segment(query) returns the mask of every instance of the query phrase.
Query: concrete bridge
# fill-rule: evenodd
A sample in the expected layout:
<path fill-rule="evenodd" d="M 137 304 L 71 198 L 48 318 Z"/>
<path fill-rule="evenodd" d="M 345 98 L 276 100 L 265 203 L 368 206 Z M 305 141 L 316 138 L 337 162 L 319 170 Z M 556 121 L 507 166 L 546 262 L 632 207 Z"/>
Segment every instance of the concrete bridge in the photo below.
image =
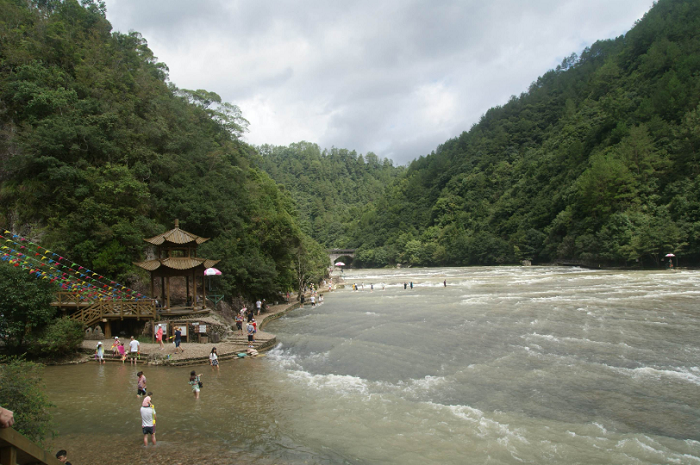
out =
<path fill-rule="evenodd" d="M 333 266 L 339 258 L 343 257 L 347 257 L 354 258 L 356 249 L 326 249 L 330 257 L 331 266 Z"/>

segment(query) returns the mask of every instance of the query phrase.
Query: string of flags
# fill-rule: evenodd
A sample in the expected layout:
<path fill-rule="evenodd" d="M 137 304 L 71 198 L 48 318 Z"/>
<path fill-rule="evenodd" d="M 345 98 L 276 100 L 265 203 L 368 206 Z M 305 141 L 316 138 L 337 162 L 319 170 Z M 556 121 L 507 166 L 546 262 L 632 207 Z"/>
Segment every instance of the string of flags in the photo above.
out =
<path fill-rule="evenodd" d="M 62 290 L 72 292 L 82 300 L 92 301 L 97 300 L 140 300 L 148 297 L 117 282 L 108 279 L 96 272 L 78 264 L 22 237 L 5 230 L 4 234 L 0 234 L 0 259 L 15 267 L 19 267 L 38 279 L 45 279 L 57 284 Z"/>

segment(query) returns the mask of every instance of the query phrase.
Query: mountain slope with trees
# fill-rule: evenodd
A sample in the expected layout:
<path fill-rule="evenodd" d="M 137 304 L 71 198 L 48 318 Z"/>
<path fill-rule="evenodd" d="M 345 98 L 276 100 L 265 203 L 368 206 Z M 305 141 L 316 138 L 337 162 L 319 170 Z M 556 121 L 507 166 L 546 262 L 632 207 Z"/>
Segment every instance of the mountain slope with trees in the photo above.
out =
<path fill-rule="evenodd" d="M 320 260 L 323 250 L 300 230 L 291 198 L 267 174 L 255 166 L 256 150 L 239 140 L 247 125 L 238 108 L 209 91 L 179 89 L 169 82 L 167 65 L 158 62 L 142 37 L 136 31 L 125 34 L 113 32 L 105 16 L 104 2 L 89 0 L 0 0 L 0 227 L 29 238 L 111 278 L 131 284 L 140 280 L 132 263 L 144 258 L 144 239 L 171 228 L 176 217 L 184 230 L 212 239 L 200 248 L 202 256 L 221 259 L 222 279 L 215 280 L 219 292 L 231 296 L 267 296 L 296 286 L 295 262 L 310 259 L 314 277 L 324 272 Z"/>
<path fill-rule="evenodd" d="M 374 153 L 370 152 L 364 155 L 344 149 L 321 150 L 318 145 L 306 142 L 298 142 L 287 147 L 264 145 L 258 148 L 260 155 L 258 166 L 265 171 L 278 183 L 289 191 L 299 212 L 299 218 L 303 231 L 327 247 L 333 247 L 341 241 L 345 233 L 344 224 L 349 222 L 366 206 L 380 197 L 386 187 L 404 171 L 404 167 L 394 167 L 391 160 L 378 158 Z"/>
<path fill-rule="evenodd" d="M 612 40 L 599 41 L 534 81 L 526 93 L 512 97 L 507 104 L 490 109 L 472 129 L 438 147 L 433 153 L 415 160 L 378 201 L 368 207 L 351 223 L 341 245 L 360 248 L 356 263 L 369 267 L 400 263 L 425 266 L 515 263 L 523 258 L 542 263 L 564 259 L 590 264 L 658 266 L 666 253 L 676 253 L 688 264 L 700 263 L 700 2 L 687 0 L 660 0 L 627 34 Z"/>

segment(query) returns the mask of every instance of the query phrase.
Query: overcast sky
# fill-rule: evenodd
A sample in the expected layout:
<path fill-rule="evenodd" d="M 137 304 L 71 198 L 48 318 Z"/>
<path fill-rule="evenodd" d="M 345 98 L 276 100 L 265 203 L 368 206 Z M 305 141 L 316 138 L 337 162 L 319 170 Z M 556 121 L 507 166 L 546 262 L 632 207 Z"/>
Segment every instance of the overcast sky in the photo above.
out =
<path fill-rule="evenodd" d="M 140 31 L 159 60 L 169 65 L 171 81 L 181 88 L 210 90 L 240 107 L 251 125 L 245 139 L 250 143 L 284 145 L 303 140 L 319 144 L 323 148 L 338 147 L 373 153 L 402 164 L 434 150 L 438 145 L 470 128 L 488 108 L 506 103 L 510 96 L 526 91 L 530 83 L 574 52 L 579 53 L 594 41 L 623 35 L 651 6 L 653 0 L 367 0 L 320 1 L 207 0 L 107 0 L 107 17 L 117 32 Z"/>

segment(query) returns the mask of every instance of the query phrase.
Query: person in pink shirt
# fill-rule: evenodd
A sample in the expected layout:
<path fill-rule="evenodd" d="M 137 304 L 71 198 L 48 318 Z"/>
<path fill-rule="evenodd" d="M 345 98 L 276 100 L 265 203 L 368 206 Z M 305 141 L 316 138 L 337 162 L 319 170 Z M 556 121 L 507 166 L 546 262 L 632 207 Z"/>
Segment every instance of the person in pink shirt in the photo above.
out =
<path fill-rule="evenodd" d="M 163 329 L 161 325 L 162 324 L 158 324 L 156 335 L 156 341 L 158 341 L 160 345 L 160 350 L 164 350 L 163 337 Z"/>
<path fill-rule="evenodd" d="M 119 354 L 123 363 L 125 363 L 124 362 L 126 358 L 125 348 L 123 343 L 119 342 L 118 349 Z"/>

